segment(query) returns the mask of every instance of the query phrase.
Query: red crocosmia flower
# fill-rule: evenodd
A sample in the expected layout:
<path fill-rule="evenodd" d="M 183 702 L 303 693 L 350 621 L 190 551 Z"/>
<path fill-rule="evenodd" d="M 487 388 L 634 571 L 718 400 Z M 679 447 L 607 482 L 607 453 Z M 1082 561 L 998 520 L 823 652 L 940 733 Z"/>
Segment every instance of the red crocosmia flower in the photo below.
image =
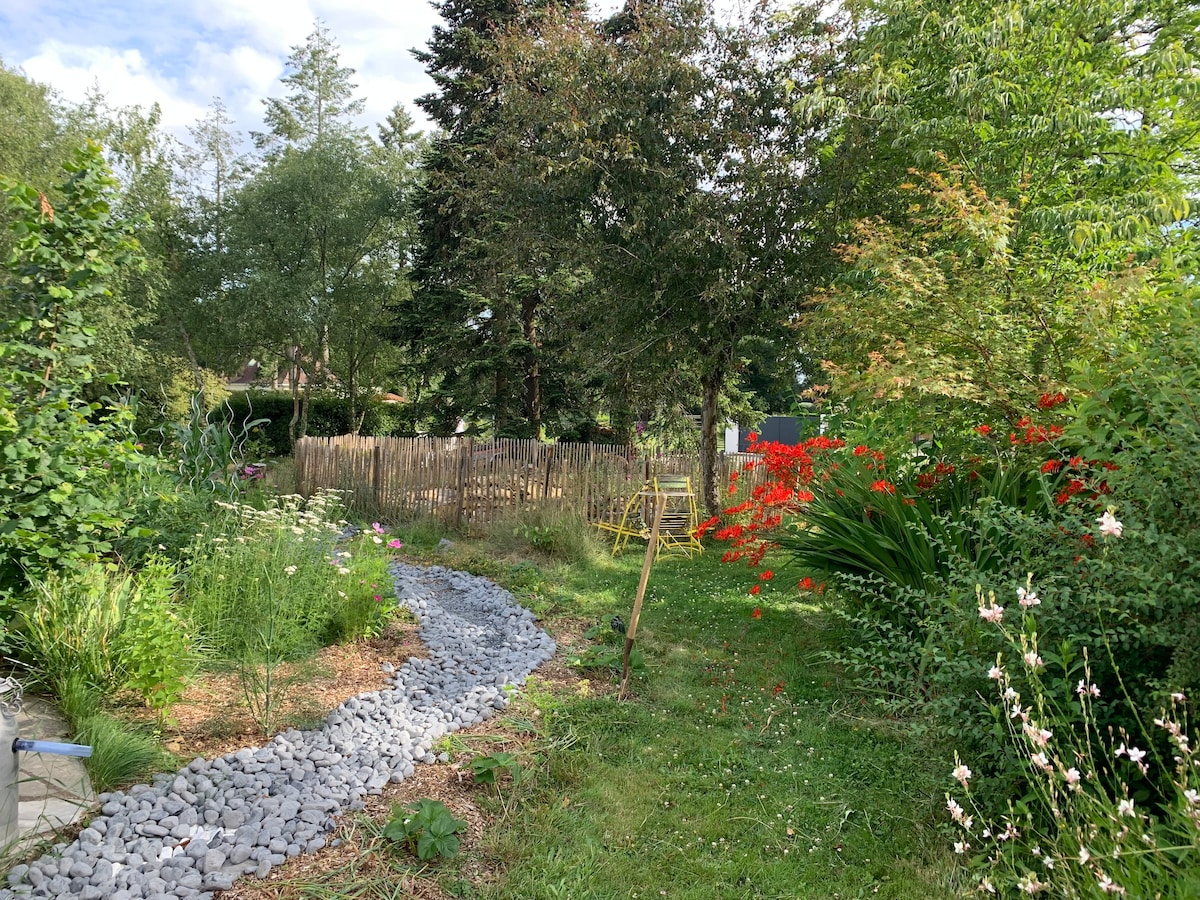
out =
<path fill-rule="evenodd" d="M 762 616 L 761 609 L 756 606 L 751 615 L 752 619 L 760 619 Z"/>
<path fill-rule="evenodd" d="M 798 582 L 797 587 L 802 590 L 811 590 L 814 586 L 814 582 L 812 578 L 807 576 Z"/>
<path fill-rule="evenodd" d="M 895 494 L 895 485 L 885 480 L 881 479 L 873 482 L 870 486 L 870 491 L 891 494 Z"/>
<path fill-rule="evenodd" d="M 761 590 L 761 585 L 755 583 L 749 590 L 749 594 L 754 595 L 759 594 Z"/>
<path fill-rule="evenodd" d="M 1041 395 L 1037 403 L 1039 409 L 1047 410 L 1067 402 L 1067 398 L 1061 391 L 1053 393 L 1048 392 Z"/>
<path fill-rule="evenodd" d="M 759 434 L 754 431 L 749 432 L 747 437 L 749 442 L 756 442 L 759 438 Z"/>
<path fill-rule="evenodd" d="M 1061 460 L 1049 460 L 1041 466 L 1041 472 L 1048 474 L 1052 474 L 1057 472 L 1061 469 L 1063 464 Z"/>
<path fill-rule="evenodd" d="M 768 569 L 763 571 L 760 575 L 760 580 L 767 581 L 771 580 L 774 575 L 773 571 Z"/>
<path fill-rule="evenodd" d="M 855 456 L 860 456 L 869 453 L 870 451 L 868 447 L 864 445 L 859 445 L 854 448 L 853 452 Z"/>
<path fill-rule="evenodd" d="M 992 429 L 990 425 L 985 424 L 981 424 L 976 426 L 974 430 L 982 436 L 986 436 L 990 434 Z"/>

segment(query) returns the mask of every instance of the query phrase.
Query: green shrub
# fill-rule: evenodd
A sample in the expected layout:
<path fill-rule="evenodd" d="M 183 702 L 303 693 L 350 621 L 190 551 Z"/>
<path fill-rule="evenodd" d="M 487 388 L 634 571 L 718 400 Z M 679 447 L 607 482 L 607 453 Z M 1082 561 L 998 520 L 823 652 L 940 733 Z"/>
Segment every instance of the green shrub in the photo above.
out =
<path fill-rule="evenodd" d="M 136 691 L 147 705 L 162 715 L 181 695 L 194 666 L 189 632 L 175 605 L 176 573 L 173 564 L 152 557 L 136 575 L 96 563 L 78 571 L 49 575 L 33 582 L 29 599 L 17 607 L 13 627 L 23 660 L 28 665 L 35 684 L 59 696 L 77 693 L 83 686 L 107 698 L 127 690 Z"/>
<path fill-rule="evenodd" d="M 267 420 L 251 430 L 251 436 L 269 456 L 287 456 L 292 452 L 288 431 L 293 412 L 293 400 L 290 393 L 254 390 L 234 393 L 229 399 L 227 406 L 233 421 L 239 422 L 261 418 Z M 350 433 L 353 429 L 347 400 L 333 396 L 320 395 L 310 398 L 307 435 L 317 437 L 330 437 Z M 404 407 L 375 401 L 368 401 L 363 410 L 363 418 L 359 433 L 374 436 L 406 436 L 412 434 L 411 424 L 406 421 Z"/>
<path fill-rule="evenodd" d="M 1001 643 L 981 695 L 1002 709 L 998 726 L 1021 772 L 1022 793 L 998 797 L 975 790 L 975 759 L 968 753 L 958 757 L 951 777 L 958 781 L 946 799 L 957 851 L 974 871 L 980 890 L 990 894 L 1044 893 L 1064 897 L 1119 895 L 1134 897 L 1191 898 L 1200 890 L 1200 800 L 1197 795 L 1197 760 L 1183 693 L 1172 693 L 1153 719 L 1148 702 L 1122 725 L 1106 728 L 1099 708 L 1108 695 L 1094 679 L 1091 661 L 1111 655 L 1109 646 L 1083 646 L 1072 667 L 1045 640 L 1044 602 L 1035 604 L 1029 598 L 1042 594 L 1042 584 L 1029 580 L 1016 616 L 1013 610 L 992 615 L 985 628 Z M 1146 793 L 1146 782 L 1159 786 L 1157 796 Z M 1087 605 L 1085 590 L 1074 599 Z"/>
<path fill-rule="evenodd" d="M 32 578 L 59 569 L 85 566 L 111 550 L 110 537 L 126 527 L 129 511 L 121 505 L 117 486 L 140 468 L 143 459 L 135 447 L 130 409 L 114 401 L 92 402 L 108 380 L 95 373 L 88 351 L 93 339 L 83 320 L 82 307 L 111 295 L 106 283 L 120 265 L 137 265 L 136 244 L 110 217 L 109 203 L 116 184 L 105 167 L 97 145 L 79 151 L 66 167 L 69 178 L 60 188 L 62 198 L 55 210 L 35 188 L 1 180 L 17 246 L 6 271 L 0 273 L 0 478 L 0 599 L 13 596 Z"/>
<path fill-rule="evenodd" d="M 161 463 L 145 470 L 141 478 L 127 482 L 121 494 L 132 526 L 113 536 L 112 543 L 114 552 L 127 567 L 136 567 L 149 557 L 160 554 L 178 562 L 183 560 L 204 526 L 222 515 L 215 503 L 217 498 L 209 491 L 196 491 L 181 482 L 178 476 Z"/>

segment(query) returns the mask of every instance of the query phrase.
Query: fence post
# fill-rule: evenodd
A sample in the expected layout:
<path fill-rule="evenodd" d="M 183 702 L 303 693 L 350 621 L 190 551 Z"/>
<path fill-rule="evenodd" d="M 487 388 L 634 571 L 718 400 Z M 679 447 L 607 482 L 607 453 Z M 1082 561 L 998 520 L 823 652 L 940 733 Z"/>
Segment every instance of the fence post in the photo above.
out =
<path fill-rule="evenodd" d="M 377 439 L 372 450 L 372 466 L 371 479 L 375 509 L 376 514 L 380 513 L 382 496 L 382 451 Z"/>
<path fill-rule="evenodd" d="M 462 532 L 462 523 L 464 512 L 466 469 L 471 457 L 473 449 L 473 438 L 469 437 L 460 446 L 459 460 L 456 491 L 457 497 L 455 524 L 456 531 Z"/>
<path fill-rule="evenodd" d="M 546 459 L 546 468 L 543 491 L 543 500 L 546 500 L 549 496 L 552 466 L 555 450 L 553 445 L 548 448 Z"/>

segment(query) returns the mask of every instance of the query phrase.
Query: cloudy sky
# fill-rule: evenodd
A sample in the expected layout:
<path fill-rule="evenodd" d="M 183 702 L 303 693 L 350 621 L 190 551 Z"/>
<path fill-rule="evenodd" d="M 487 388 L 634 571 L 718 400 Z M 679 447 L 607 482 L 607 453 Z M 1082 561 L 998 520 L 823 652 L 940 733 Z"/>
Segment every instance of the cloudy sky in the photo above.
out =
<path fill-rule="evenodd" d="M 0 0 L 0 59 L 38 81 L 50 85 L 68 100 L 80 101 L 89 87 L 97 82 L 113 106 L 160 104 L 166 129 L 182 137 L 216 96 L 221 97 L 242 133 L 262 128 L 263 97 L 283 94 L 279 81 L 292 47 L 304 43 L 318 17 L 325 22 L 341 47 L 341 62 L 357 70 L 358 94 L 368 101 L 364 124 L 379 123 L 397 100 L 405 104 L 423 127 L 427 122 L 412 101 L 433 87 L 409 49 L 426 46 L 439 16 L 426 0 Z"/>

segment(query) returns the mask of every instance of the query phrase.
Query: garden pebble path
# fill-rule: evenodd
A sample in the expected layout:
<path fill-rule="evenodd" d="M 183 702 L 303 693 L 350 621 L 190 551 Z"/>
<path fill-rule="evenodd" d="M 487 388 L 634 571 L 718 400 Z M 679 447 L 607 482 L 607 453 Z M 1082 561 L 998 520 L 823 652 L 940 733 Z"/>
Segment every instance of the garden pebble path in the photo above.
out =
<path fill-rule="evenodd" d="M 405 661 L 389 679 L 391 687 L 351 698 L 331 713 L 320 730 L 283 732 L 260 749 L 244 749 L 211 761 L 198 758 L 176 774 L 159 776 L 153 784 L 99 796 L 100 811 L 72 844 L 57 844 L 49 854 L 11 870 L 0 900 L 19 897 L 67 897 L 85 900 L 208 898 L 246 874 L 262 878 L 290 857 L 323 848 L 339 814 L 363 808 L 365 796 L 412 775 L 416 763 L 434 761 L 433 744 L 445 734 L 486 719 L 507 704 L 507 691 L 555 653 L 555 643 L 509 593 L 483 578 L 438 567 L 426 569 L 395 563 L 390 567 L 398 599 L 417 617 L 429 657 Z"/>

